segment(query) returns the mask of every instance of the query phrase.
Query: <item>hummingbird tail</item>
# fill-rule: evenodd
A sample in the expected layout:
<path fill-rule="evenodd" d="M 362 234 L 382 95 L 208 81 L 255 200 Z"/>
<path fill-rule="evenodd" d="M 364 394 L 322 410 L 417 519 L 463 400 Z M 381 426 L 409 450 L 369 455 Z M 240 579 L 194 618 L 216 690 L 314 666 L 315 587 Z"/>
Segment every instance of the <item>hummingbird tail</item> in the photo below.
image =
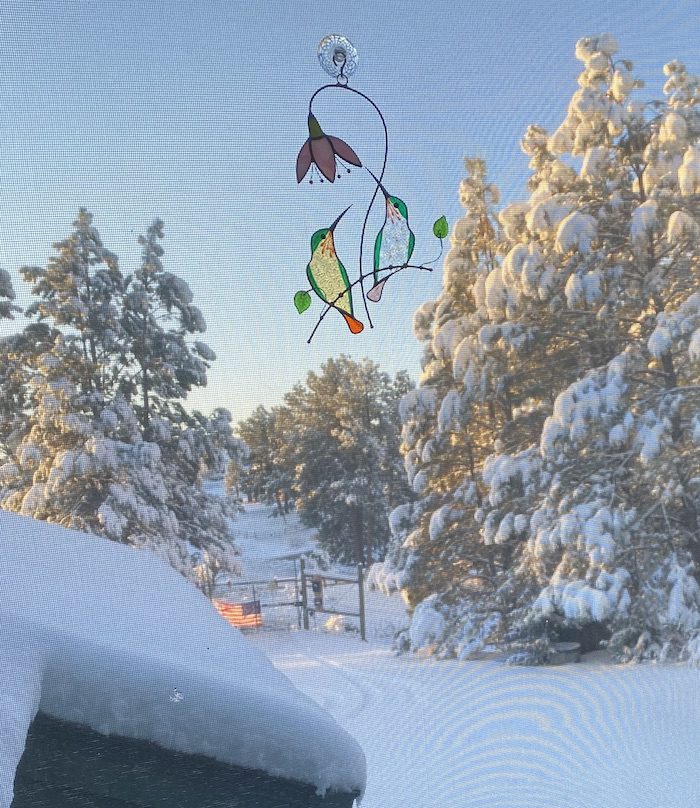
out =
<path fill-rule="evenodd" d="M 344 311 L 340 310 L 350 330 L 354 334 L 358 334 L 362 332 L 364 328 L 363 323 Z"/>
<path fill-rule="evenodd" d="M 378 303 L 381 299 L 382 294 L 384 286 L 388 278 L 384 278 L 377 283 L 367 292 L 366 297 L 373 302 Z"/>

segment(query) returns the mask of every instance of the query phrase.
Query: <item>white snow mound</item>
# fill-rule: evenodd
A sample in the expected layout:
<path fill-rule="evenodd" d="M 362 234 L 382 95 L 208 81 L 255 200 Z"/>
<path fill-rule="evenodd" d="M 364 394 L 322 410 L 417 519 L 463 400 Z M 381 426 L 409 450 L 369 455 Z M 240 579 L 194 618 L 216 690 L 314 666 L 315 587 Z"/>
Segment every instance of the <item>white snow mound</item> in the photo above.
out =
<path fill-rule="evenodd" d="M 364 791 L 366 763 L 361 747 L 326 712 L 300 691 L 236 630 L 220 617 L 207 598 L 152 553 L 0 511 L 0 727 L 0 807 L 11 803 L 15 769 L 23 751 L 25 733 L 38 709 L 58 719 L 85 724 L 97 732 L 150 741 L 172 750 L 195 754 L 315 785 L 319 790 Z"/>

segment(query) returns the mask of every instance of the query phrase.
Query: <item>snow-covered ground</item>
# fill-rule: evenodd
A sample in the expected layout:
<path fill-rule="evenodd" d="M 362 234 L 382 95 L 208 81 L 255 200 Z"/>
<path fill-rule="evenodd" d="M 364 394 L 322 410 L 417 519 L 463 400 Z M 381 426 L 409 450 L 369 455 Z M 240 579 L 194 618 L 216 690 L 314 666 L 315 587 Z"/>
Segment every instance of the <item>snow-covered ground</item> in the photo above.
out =
<path fill-rule="evenodd" d="M 368 592 L 368 643 L 317 616 L 316 631 L 251 631 L 247 635 L 295 685 L 332 714 L 339 724 L 360 742 L 368 761 L 368 786 L 362 808 L 604 808 L 696 808 L 700 803 L 697 751 L 700 740 L 700 672 L 680 666 L 618 666 L 607 663 L 601 653 L 589 655 L 580 664 L 546 668 L 509 667 L 497 660 L 458 663 L 394 655 L 389 648 L 391 633 L 403 623 L 401 600 Z M 258 524 L 255 546 L 268 548 L 270 557 L 284 556 L 290 548 L 283 533 L 267 534 L 263 526 L 278 524 L 274 518 L 264 521 L 259 509 L 233 526 Z M 287 517 L 291 534 L 295 517 Z"/>
<path fill-rule="evenodd" d="M 683 668 L 617 667 L 594 661 L 554 668 L 513 668 L 496 661 L 438 662 L 394 656 L 385 648 L 350 637 L 300 631 L 287 634 L 262 633 L 253 641 L 296 686 L 323 706 L 362 746 L 368 762 L 368 785 L 362 808 L 477 808 L 696 808 L 700 804 L 697 753 L 700 736 L 700 673 Z"/>
<path fill-rule="evenodd" d="M 235 540 L 241 551 L 245 573 L 250 574 L 254 573 L 256 565 L 262 562 L 271 562 L 296 557 L 316 549 L 314 538 L 315 531 L 302 526 L 294 513 L 281 517 L 272 515 L 272 509 L 262 504 L 254 503 L 245 506 L 245 511 L 238 516 L 234 523 Z"/>

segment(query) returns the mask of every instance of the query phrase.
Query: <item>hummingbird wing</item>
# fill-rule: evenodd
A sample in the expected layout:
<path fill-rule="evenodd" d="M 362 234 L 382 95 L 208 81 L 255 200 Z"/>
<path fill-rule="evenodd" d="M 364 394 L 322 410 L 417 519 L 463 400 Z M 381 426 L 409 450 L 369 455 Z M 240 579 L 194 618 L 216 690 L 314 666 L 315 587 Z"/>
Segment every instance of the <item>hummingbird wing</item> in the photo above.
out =
<path fill-rule="evenodd" d="M 378 280 L 378 273 L 381 266 L 381 249 L 383 238 L 384 227 L 386 226 L 386 218 L 385 221 L 376 237 L 374 249 L 374 272 L 375 284 Z"/>
<path fill-rule="evenodd" d="M 413 232 L 409 229 L 409 233 L 410 233 L 408 245 L 408 252 L 407 256 L 406 263 L 410 260 L 411 256 L 412 256 L 415 245 L 415 236 Z"/>

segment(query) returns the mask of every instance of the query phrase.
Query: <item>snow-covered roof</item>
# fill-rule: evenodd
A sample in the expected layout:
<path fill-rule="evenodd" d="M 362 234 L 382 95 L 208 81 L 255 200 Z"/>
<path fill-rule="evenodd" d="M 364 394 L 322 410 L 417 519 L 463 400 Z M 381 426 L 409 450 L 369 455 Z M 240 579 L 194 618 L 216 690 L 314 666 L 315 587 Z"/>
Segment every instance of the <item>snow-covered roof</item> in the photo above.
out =
<path fill-rule="evenodd" d="M 14 773 L 24 748 L 26 732 L 38 710 L 59 719 L 83 724 L 98 732 L 150 741 L 168 749 L 207 756 L 225 762 L 312 784 L 321 790 L 364 791 L 366 763 L 361 747 L 327 713 L 301 692 L 236 630 L 223 620 L 204 596 L 161 560 L 145 551 L 0 511 L 0 808 L 11 805 Z"/>

